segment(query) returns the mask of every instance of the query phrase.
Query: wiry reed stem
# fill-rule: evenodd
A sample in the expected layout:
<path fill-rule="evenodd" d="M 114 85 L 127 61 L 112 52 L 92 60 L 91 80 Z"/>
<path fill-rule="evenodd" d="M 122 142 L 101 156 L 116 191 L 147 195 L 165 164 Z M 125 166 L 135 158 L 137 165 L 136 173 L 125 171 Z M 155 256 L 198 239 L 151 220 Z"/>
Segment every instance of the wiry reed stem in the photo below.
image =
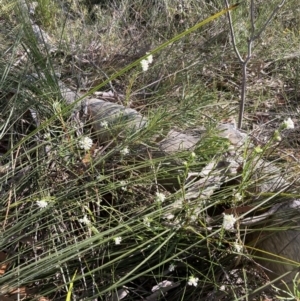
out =
<path fill-rule="evenodd" d="M 227 12 L 227 16 L 229 25 L 231 38 L 234 51 L 242 67 L 242 73 L 241 94 L 240 105 L 239 109 L 238 128 L 240 129 L 242 126 L 243 119 L 245 107 L 247 87 L 247 66 L 251 58 L 252 54 L 252 50 L 253 42 L 259 38 L 265 30 L 266 28 L 279 10 L 284 4 L 286 0 L 282 0 L 275 8 L 267 20 L 258 32 L 259 33 L 255 34 L 255 27 L 254 4 L 254 0 L 251 0 L 250 5 L 250 13 L 251 33 L 249 39 L 248 37 L 248 42 L 247 53 L 244 59 L 241 55 L 237 47 L 234 29 L 231 15 L 230 11 Z M 224 0 L 226 8 L 230 7 L 228 0 Z"/>

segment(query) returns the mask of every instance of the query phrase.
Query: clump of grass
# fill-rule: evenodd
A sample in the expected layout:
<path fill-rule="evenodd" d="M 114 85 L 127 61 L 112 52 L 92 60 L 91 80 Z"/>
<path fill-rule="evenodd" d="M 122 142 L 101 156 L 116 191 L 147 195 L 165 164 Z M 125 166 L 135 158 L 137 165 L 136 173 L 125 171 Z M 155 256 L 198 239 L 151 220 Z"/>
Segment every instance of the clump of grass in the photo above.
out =
<path fill-rule="evenodd" d="M 253 290 L 255 284 L 249 283 L 245 272 L 241 286 L 229 277 L 222 281 L 221 275 L 239 275 L 234 266 L 244 254 L 243 231 L 239 229 L 236 217 L 231 220 L 237 232 L 224 226 L 222 211 L 252 202 L 251 188 L 265 180 L 252 178 L 251 163 L 265 156 L 274 145 L 261 146 L 262 152 L 245 150 L 240 175 L 232 175 L 209 197 L 186 200 L 191 174 L 198 174 L 208 163 L 217 162 L 231 149 L 228 141 L 218 136 L 215 129 L 220 120 L 235 114 L 239 90 L 236 86 L 240 79 L 237 71 L 223 65 L 234 60 L 229 41 L 211 40 L 224 29 L 224 18 L 220 18 L 200 31 L 187 35 L 153 54 L 154 60 L 145 73 L 135 61 L 182 30 L 188 28 L 198 20 L 200 11 L 206 17 L 221 7 L 219 2 L 214 5 L 191 0 L 180 8 L 168 1 L 151 5 L 142 1 L 130 5 L 126 0 L 104 7 L 105 17 L 100 10 L 93 23 L 87 22 L 84 14 L 68 21 L 60 7 L 49 2 L 39 1 L 37 9 L 37 19 L 43 29 L 51 28 L 51 34 L 57 49 L 52 54 L 43 43 L 38 43 L 26 19 L 17 14 L 14 18 L 22 23 L 9 60 L 3 55 L 0 62 L 1 77 L 1 153 L 1 208 L 3 234 L 1 246 L 5 251 L 3 275 L 0 281 L 2 294 L 12 294 L 17 287 L 27 291 L 27 298 L 49 297 L 56 300 L 66 298 L 72 283 L 74 299 L 91 299 L 97 296 L 102 300 L 113 300 L 113 294 L 122 289 L 127 292 L 126 301 L 150 298 L 153 287 L 167 280 L 175 287 L 162 297 L 171 300 L 202 300 L 215 296 L 242 298 Z M 85 92 L 92 88 L 96 92 L 102 82 L 108 81 L 104 87 L 123 97 L 112 100 L 133 108 L 148 118 L 147 127 L 120 140 L 116 135 L 107 143 L 98 142 L 90 122 L 81 128 L 73 115 L 73 107 L 64 103 L 57 76 L 58 70 L 64 83 Z M 170 129 L 176 127 L 188 132 L 203 132 L 203 125 L 206 131 L 194 151 L 185 151 L 173 154 L 163 153 L 158 146 Z M 113 73 L 132 63 L 136 65 L 120 76 L 112 78 Z M 68 24 L 57 37 L 58 24 Z M 151 49 L 140 49 L 151 40 Z M 87 35 L 74 34 L 80 27 Z M 53 16 L 60 16 L 57 24 L 52 23 Z M 83 13 L 87 9 L 74 2 Z M 25 60 L 16 64 L 19 56 L 24 56 Z M 260 94 L 253 88 L 254 97 Z M 171 25 L 167 27 L 164 20 L 168 20 Z M 99 44 L 92 43 L 96 36 Z M 173 209 L 180 199 L 181 205 Z"/>
<path fill-rule="evenodd" d="M 59 16 L 60 13 L 61 15 L 61 10 L 58 6 L 58 4 L 52 1 L 46 0 L 38 0 L 36 4 L 36 9 L 35 13 L 37 22 L 41 24 L 44 28 L 52 28 L 62 24 L 55 24 L 56 20 L 63 21 L 63 16 Z"/>

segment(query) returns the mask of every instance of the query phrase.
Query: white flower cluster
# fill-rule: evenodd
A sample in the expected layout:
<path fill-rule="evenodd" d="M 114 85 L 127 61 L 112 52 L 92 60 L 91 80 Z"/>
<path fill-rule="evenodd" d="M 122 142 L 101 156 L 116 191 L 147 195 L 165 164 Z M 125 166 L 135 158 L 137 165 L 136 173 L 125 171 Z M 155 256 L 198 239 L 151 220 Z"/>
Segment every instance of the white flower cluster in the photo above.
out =
<path fill-rule="evenodd" d="M 144 225 L 147 225 L 145 226 L 150 227 L 151 221 L 148 217 L 144 217 L 143 220 Z"/>
<path fill-rule="evenodd" d="M 156 199 L 155 197 L 156 202 L 161 202 L 159 203 L 165 202 L 163 201 L 167 198 L 166 197 L 163 193 L 157 192 L 156 193 Z"/>
<path fill-rule="evenodd" d="M 120 182 L 121 188 L 123 191 L 127 191 L 127 188 L 128 182 L 124 180 L 121 180 Z"/>
<path fill-rule="evenodd" d="M 243 250 L 243 245 L 242 245 L 237 241 L 239 240 L 236 240 L 233 246 L 234 246 L 234 248 L 237 253 L 241 253 Z"/>
<path fill-rule="evenodd" d="M 44 137 L 45 140 L 50 140 L 51 138 L 51 134 L 49 133 L 45 133 L 43 137 Z"/>
<path fill-rule="evenodd" d="M 199 279 L 193 276 L 190 276 L 188 280 L 188 285 L 193 286 L 195 286 L 196 287 L 198 283 Z"/>
<path fill-rule="evenodd" d="M 47 207 L 48 206 L 48 202 L 44 200 L 38 200 L 40 201 L 36 201 L 36 203 L 40 209 L 43 209 Z"/>
<path fill-rule="evenodd" d="M 294 129 L 294 123 L 290 117 L 288 119 L 283 122 L 282 127 L 285 129 Z"/>
<path fill-rule="evenodd" d="M 120 151 L 121 155 L 125 156 L 126 155 L 130 153 L 129 149 L 127 148 L 129 147 L 126 147 L 121 150 Z"/>
<path fill-rule="evenodd" d="M 143 59 L 140 63 L 143 71 L 146 72 L 148 70 L 149 66 L 149 63 L 150 65 L 153 61 L 153 57 L 152 54 L 150 54 L 145 58 L 147 59 Z"/>
<path fill-rule="evenodd" d="M 86 151 L 90 150 L 93 144 L 93 142 L 91 138 L 87 137 L 82 137 L 79 142 L 79 147 L 82 149 L 86 150 Z"/>
<path fill-rule="evenodd" d="M 108 122 L 106 121 L 102 121 L 100 124 L 100 126 L 104 128 L 104 129 L 108 129 Z"/>
<path fill-rule="evenodd" d="M 282 130 L 289 129 L 294 129 L 294 124 L 293 120 L 289 117 L 289 118 L 283 121 L 277 130 L 274 131 L 273 138 L 275 141 L 280 142 L 282 139 L 281 134 Z"/>
<path fill-rule="evenodd" d="M 171 272 L 173 272 L 175 270 L 176 266 L 175 264 L 171 263 L 169 267 L 168 266 L 168 271 Z"/>
<path fill-rule="evenodd" d="M 236 221 L 236 218 L 231 214 L 227 215 L 226 213 L 223 218 L 223 228 L 226 230 L 231 230 L 233 228 Z"/>
<path fill-rule="evenodd" d="M 80 223 L 87 225 L 89 225 L 91 222 L 87 217 L 85 214 L 84 217 L 80 219 L 79 220 Z"/>
<path fill-rule="evenodd" d="M 235 201 L 237 202 L 241 202 L 243 200 L 243 196 L 238 192 L 233 195 L 235 196 L 233 196 Z"/>
<path fill-rule="evenodd" d="M 122 237 L 115 237 L 114 240 L 115 241 L 115 245 L 120 245 L 121 241 L 122 241 Z"/>

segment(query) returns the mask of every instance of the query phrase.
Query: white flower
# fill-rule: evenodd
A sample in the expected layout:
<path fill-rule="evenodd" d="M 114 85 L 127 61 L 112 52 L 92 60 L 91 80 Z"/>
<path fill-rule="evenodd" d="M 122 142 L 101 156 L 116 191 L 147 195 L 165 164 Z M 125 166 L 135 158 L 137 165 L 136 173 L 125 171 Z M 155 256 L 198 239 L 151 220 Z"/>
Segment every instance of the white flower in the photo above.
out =
<path fill-rule="evenodd" d="M 190 276 L 188 281 L 188 285 L 193 286 L 195 286 L 196 287 L 198 283 L 199 279 L 194 277 L 195 276 Z"/>
<path fill-rule="evenodd" d="M 144 59 L 140 62 L 142 69 L 144 72 L 148 70 L 149 67 L 149 63 L 150 65 L 153 61 L 153 57 L 152 54 L 150 54 L 145 58 L 147 59 Z"/>
<path fill-rule="evenodd" d="M 242 195 L 238 192 L 239 193 L 234 194 L 234 198 L 236 202 L 241 202 L 243 199 Z"/>
<path fill-rule="evenodd" d="M 176 266 L 176 265 L 172 263 L 173 264 L 170 264 L 169 268 L 168 266 L 168 271 L 171 272 L 173 272 L 175 270 Z"/>
<path fill-rule="evenodd" d="M 100 124 L 100 126 L 106 129 L 108 129 L 108 122 L 106 121 L 102 121 Z"/>
<path fill-rule="evenodd" d="M 122 237 L 115 237 L 114 240 L 115 241 L 115 245 L 120 245 L 121 241 L 122 241 Z"/>
<path fill-rule="evenodd" d="M 80 223 L 87 225 L 89 225 L 91 222 L 87 217 L 85 214 L 84 217 L 80 219 L 79 220 Z"/>
<path fill-rule="evenodd" d="M 223 223 L 223 227 L 225 230 L 229 230 L 233 228 L 236 221 L 236 219 L 231 213 L 230 215 L 224 214 Z"/>
<path fill-rule="evenodd" d="M 195 152 L 192 152 L 191 154 L 191 158 L 194 159 L 196 156 Z"/>
<path fill-rule="evenodd" d="M 166 197 L 163 193 L 157 192 L 156 193 L 156 201 L 158 202 L 162 202 L 160 203 L 164 202 L 164 201 Z"/>
<path fill-rule="evenodd" d="M 140 63 L 143 71 L 146 72 L 147 71 L 149 67 L 149 63 L 148 60 L 143 59 Z"/>
<path fill-rule="evenodd" d="M 234 247 L 237 253 L 241 253 L 242 249 L 243 251 L 243 246 L 241 244 L 240 245 L 236 239 L 236 242 L 234 243 Z"/>
<path fill-rule="evenodd" d="M 49 133 L 45 133 L 43 137 L 44 137 L 45 140 L 50 140 L 51 138 L 51 134 Z"/>
<path fill-rule="evenodd" d="M 87 151 L 88 150 L 90 150 L 91 146 L 92 148 L 93 143 L 92 139 L 88 137 L 82 137 L 80 141 L 79 140 L 79 145 L 81 149 L 83 149 Z"/>
<path fill-rule="evenodd" d="M 121 182 L 120 180 L 120 184 L 122 187 L 120 188 L 124 191 L 127 191 L 127 183 L 128 185 L 127 181 L 122 180 Z"/>
<path fill-rule="evenodd" d="M 284 129 L 294 129 L 294 123 L 290 117 L 288 119 L 283 122 L 283 124 L 282 124 Z"/>
<path fill-rule="evenodd" d="M 36 203 L 40 209 L 43 209 L 47 207 L 48 206 L 48 202 L 44 200 L 38 200 L 40 201 L 36 201 Z"/>
<path fill-rule="evenodd" d="M 153 61 L 153 55 L 151 54 L 149 54 L 146 59 L 150 65 Z M 146 54 L 148 54 L 147 52 Z"/>
<path fill-rule="evenodd" d="M 129 150 L 126 146 L 125 148 L 124 148 L 121 150 L 120 151 L 121 155 L 125 156 L 125 155 L 129 154 L 130 151 Z"/>
<path fill-rule="evenodd" d="M 150 227 L 150 222 L 151 222 L 149 218 L 148 217 L 144 217 L 143 219 L 143 223 L 148 227 Z"/>
<path fill-rule="evenodd" d="M 191 214 L 189 217 L 190 222 L 198 222 L 199 218 L 198 214 Z"/>

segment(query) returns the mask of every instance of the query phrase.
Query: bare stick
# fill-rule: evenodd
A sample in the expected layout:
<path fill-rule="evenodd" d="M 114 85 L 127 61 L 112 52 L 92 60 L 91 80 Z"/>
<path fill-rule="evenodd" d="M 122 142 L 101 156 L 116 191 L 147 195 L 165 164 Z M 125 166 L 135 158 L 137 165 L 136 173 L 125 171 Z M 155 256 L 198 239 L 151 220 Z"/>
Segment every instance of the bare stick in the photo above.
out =
<path fill-rule="evenodd" d="M 240 63 L 241 63 L 242 69 L 241 95 L 239 111 L 238 126 L 239 130 L 242 126 L 246 98 L 247 86 L 247 65 L 251 58 L 252 54 L 252 48 L 253 42 L 259 38 L 265 30 L 266 28 L 279 10 L 284 4 L 287 0 L 282 0 L 276 7 L 271 14 L 267 20 L 258 32 L 259 33 L 255 34 L 255 27 L 254 4 L 254 0 L 251 0 L 250 5 L 250 14 L 251 32 L 250 36 L 248 40 L 248 44 L 247 53 L 245 59 L 243 59 L 237 47 L 233 25 L 230 11 L 227 12 L 228 22 L 229 22 L 230 32 L 233 48 Z M 228 9 L 230 6 L 228 0 L 224 0 L 225 1 L 225 5 Z"/>
<path fill-rule="evenodd" d="M 233 48 L 240 62 L 240 63 L 244 63 L 244 61 L 241 56 L 237 47 L 236 42 L 235 36 L 231 14 L 229 13 L 227 13 L 227 17 L 229 22 L 230 32 Z M 226 9 L 227 8 L 231 7 L 230 6 L 228 2 L 228 0 L 225 0 Z"/>

